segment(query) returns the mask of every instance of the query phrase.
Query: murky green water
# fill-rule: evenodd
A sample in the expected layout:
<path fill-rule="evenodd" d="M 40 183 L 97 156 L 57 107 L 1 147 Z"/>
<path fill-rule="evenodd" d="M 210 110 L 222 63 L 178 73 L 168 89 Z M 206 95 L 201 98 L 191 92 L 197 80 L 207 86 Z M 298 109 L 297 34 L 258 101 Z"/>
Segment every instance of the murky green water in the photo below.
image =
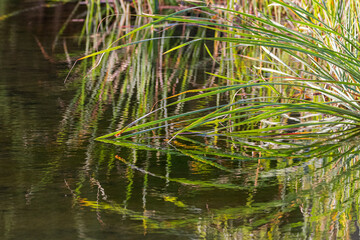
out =
<path fill-rule="evenodd" d="M 320 156 L 304 165 L 296 165 L 296 159 L 246 161 L 229 155 L 220 155 L 233 150 L 210 149 L 196 151 L 196 145 L 183 147 L 180 143 L 169 146 L 156 139 L 149 139 L 147 144 L 129 146 L 127 141 L 120 146 L 93 141 L 93 138 L 108 132 L 107 126 L 113 121 L 102 117 L 98 119 L 99 125 L 91 121 L 84 122 L 84 115 L 96 115 L 86 109 L 71 111 L 71 105 L 80 105 L 74 98 L 80 86 L 63 83 L 68 70 L 63 46 L 64 40 L 72 57 L 81 55 L 83 46 L 78 46 L 75 36 L 81 29 L 81 23 L 72 23 L 70 29 L 59 38 L 52 53 L 52 46 L 59 30 L 74 5 L 66 5 L 53 8 L 37 8 L 0 21 L 0 239 L 210 239 L 304 239 L 309 238 L 324 239 L 334 236 L 343 239 L 357 239 L 359 235 L 359 171 L 357 167 L 357 148 L 352 148 L 354 140 L 348 145 L 353 154 L 338 158 L 339 152 L 326 158 Z M 0 1 L 0 15 L 34 5 L 20 1 Z M 107 111 L 112 111 L 110 102 Z"/>

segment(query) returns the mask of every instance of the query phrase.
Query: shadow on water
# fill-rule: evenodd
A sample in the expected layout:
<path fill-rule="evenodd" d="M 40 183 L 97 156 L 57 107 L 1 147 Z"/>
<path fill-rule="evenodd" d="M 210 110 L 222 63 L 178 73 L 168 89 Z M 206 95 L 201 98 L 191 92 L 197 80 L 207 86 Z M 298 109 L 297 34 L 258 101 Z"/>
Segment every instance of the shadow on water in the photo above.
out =
<path fill-rule="evenodd" d="M 213 65 L 201 43 L 195 43 L 165 55 L 161 54 L 173 44 L 181 44 L 186 38 L 154 40 L 123 50 L 122 54 L 112 52 L 105 55 L 97 69 L 89 73 L 88 69 L 99 61 L 95 58 L 79 63 L 67 83 L 63 84 L 70 65 L 85 47 L 87 54 L 102 45 L 107 46 L 128 29 L 126 15 L 118 16 L 104 25 L 103 36 L 93 34 L 90 29 L 83 29 L 84 46 L 79 47 L 77 35 L 83 27 L 83 23 L 71 22 L 60 37 L 58 33 L 74 8 L 75 3 L 25 12 L 0 22 L 0 59 L 0 125 L 2 132 L 0 139 L 0 238 L 5 239 L 137 239 L 141 238 L 176 239 L 226 239 L 269 238 L 276 239 L 340 237 L 345 239 L 356 238 L 359 233 L 358 220 L 359 213 L 358 128 L 337 129 L 337 134 L 292 135 L 284 133 L 265 136 L 249 136 L 230 137 L 216 132 L 205 137 L 197 132 L 184 132 L 169 144 L 165 141 L 178 129 L 186 125 L 189 116 L 180 114 L 193 109 L 195 117 L 204 114 L 200 110 L 223 104 L 229 96 L 213 96 L 206 99 L 195 99 L 195 103 L 165 107 L 175 100 L 167 98 L 177 93 L 199 88 L 215 86 L 222 80 L 204 74 L 204 70 L 231 75 L 226 69 L 242 69 L 247 73 L 250 63 L 223 60 L 219 65 Z M 127 132 L 125 136 L 101 138 L 100 142 L 92 140 L 99 136 L 121 129 L 133 121 L 147 114 L 156 105 L 157 112 L 148 116 L 150 122 L 177 114 L 180 119 L 170 119 L 160 128 L 148 129 L 145 120 L 136 124 L 145 128 Z M 183 36 L 212 34 L 202 29 L 184 28 L 180 25 L 163 31 L 148 31 L 132 36 L 132 42 L 148 38 L 172 36 L 180 32 Z M 23 7 L 4 2 L 0 3 L 0 9 L 11 12 Z M 142 25 L 146 19 L 137 18 L 134 25 Z M 80 7 L 74 18 L 86 11 Z M 248 131 L 258 126 L 241 126 Z M 247 80 L 254 78 L 249 74 L 243 78 Z M 260 93 L 246 90 L 248 95 Z M 181 100 L 183 96 L 179 95 L 176 100 Z"/>

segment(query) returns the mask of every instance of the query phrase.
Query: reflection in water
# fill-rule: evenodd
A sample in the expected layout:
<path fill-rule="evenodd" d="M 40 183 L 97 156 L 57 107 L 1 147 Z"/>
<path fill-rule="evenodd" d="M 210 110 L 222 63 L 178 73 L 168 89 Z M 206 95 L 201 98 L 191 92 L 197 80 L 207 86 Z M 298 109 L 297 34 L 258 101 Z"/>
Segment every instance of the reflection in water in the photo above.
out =
<path fill-rule="evenodd" d="M 157 101 L 201 83 L 204 77 L 200 70 L 199 61 L 211 68 L 199 53 L 201 45 L 194 44 L 183 52 L 184 59 L 173 59 L 160 54 L 167 42 L 151 42 L 142 44 L 134 55 L 130 51 L 118 58 L 113 53 L 106 57 L 111 66 L 105 64 L 85 78 L 75 81 L 78 74 L 84 76 L 90 61 L 81 64 L 65 87 L 63 82 L 68 70 L 67 63 L 58 60 L 66 59 L 63 38 L 69 51 L 81 56 L 71 38 L 72 31 L 78 33 L 79 24 L 70 22 L 68 31 L 59 37 L 57 33 L 75 5 L 71 4 L 25 12 L 0 22 L 0 79 L 0 124 L 2 132 L 0 139 L 0 239 L 92 239 L 147 238 L 210 239 L 263 239 L 324 238 L 337 237 L 347 239 L 357 238 L 359 234 L 359 210 L 358 129 L 348 129 L 337 135 L 304 137 L 299 135 L 297 141 L 283 134 L 266 138 L 229 138 L 218 135 L 206 137 L 185 133 L 167 145 L 164 140 L 179 127 L 186 125 L 186 116 L 173 123 L 171 118 L 164 129 L 152 129 L 122 138 L 104 138 L 98 143 L 92 138 L 123 127 L 149 112 Z M 149 117 L 154 121 L 188 109 L 199 110 L 223 100 L 214 98 L 209 101 L 197 100 L 198 109 L 184 104 L 162 109 Z M 119 35 L 118 26 L 108 33 L 109 43 Z M 0 11 L 11 12 L 13 6 L 0 1 Z M 152 36 L 150 31 L 143 35 L 134 36 L 138 40 Z M 157 104 L 159 109 L 172 100 L 166 99 Z M 53 53 L 54 38 L 58 40 Z M 101 81 L 108 76 L 112 81 Z M 30 24 L 25 25 L 23 19 L 27 19 Z M 196 34 L 207 34 L 200 30 Z"/>

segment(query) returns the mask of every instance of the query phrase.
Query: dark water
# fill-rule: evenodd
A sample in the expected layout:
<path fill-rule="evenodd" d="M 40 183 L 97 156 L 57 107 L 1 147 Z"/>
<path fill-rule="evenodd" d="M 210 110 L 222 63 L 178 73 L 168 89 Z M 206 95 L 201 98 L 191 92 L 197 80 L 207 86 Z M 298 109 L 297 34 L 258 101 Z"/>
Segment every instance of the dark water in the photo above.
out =
<path fill-rule="evenodd" d="M 67 70 L 66 64 L 53 60 L 47 59 L 42 53 L 36 39 L 40 41 L 51 56 L 51 45 L 58 31 L 68 14 L 70 5 L 67 10 L 65 7 L 55 8 L 39 8 L 10 17 L 0 22 L 0 127 L 1 131 L 0 142 L 0 235 L 0 239 L 65 239 L 76 238 L 78 234 L 75 226 L 76 216 L 69 193 L 64 184 L 64 180 L 67 176 L 71 177 L 79 166 L 74 158 L 78 153 L 67 152 L 57 141 L 58 137 L 59 121 L 64 113 L 65 107 L 72 94 L 63 84 L 63 72 Z M 3 14 L 38 5 L 39 3 L 30 4 L 17 1 L 1 1 L 1 13 Z M 70 37 L 67 41 L 74 51 L 76 47 Z M 79 148 L 79 156 L 84 155 Z"/>
<path fill-rule="evenodd" d="M 359 182 L 356 156 L 350 161 L 341 160 L 334 163 L 327 159 L 307 164 L 298 176 L 282 169 L 289 163 L 282 161 L 260 162 L 225 161 L 220 157 L 216 161 L 232 171 L 227 171 L 218 166 L 206 163 L 188 152 L 178 152 L 164 148 L 160 151 L 138 147 L 115 146 L 94 141 L 93 138 L 107 132 L 106 128 L 82 121 L 81 113 L 70 114 L 69 110 L 77 91 L 76 85 L 65 85 L 64 80 L 69 68 L 64 52 L 63 43 L 65 39 L 71 58 L 82 55 L 83 46 L 77 44 L 77 36 L 82 27 L 82 23 L 71 23 L 66 32 L 59 38 L 55 37 L 74 5 L 68 4 L 50 8 L 39 7 L 13 16 L 0 21 L 0 239 L 269 239 L 304 239 L 314 237 L 322 240 L 335 235 L 343 239 L 356 239 L 359 234 L 358 225 Z M 40 2 L 0 1 L 0 15 L 39 5 Z M 275 170 L 268 174 L 259 179 L 258 174 L 261 169 Z M 127 160 L 133 164 L 124 164 L 120 159 Z M 105 127 L 109 124 L 106 119 L 102 119 Z"/>

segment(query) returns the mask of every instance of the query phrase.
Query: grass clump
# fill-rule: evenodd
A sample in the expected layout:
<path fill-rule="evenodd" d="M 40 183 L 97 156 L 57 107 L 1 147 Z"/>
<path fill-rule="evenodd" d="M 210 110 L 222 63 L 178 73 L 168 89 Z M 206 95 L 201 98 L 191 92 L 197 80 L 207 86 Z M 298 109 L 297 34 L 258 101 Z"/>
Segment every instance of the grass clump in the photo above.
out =
<path fill-rule="evenodd" d="M 163 128 L 171 140 L 182 134 L 188 133 L 223 136 L 227 137 L 275 135 L 292 132 L 312 134 L 326 132 L 340 132 L 359 125 L 360 113 L 360 106 L 358 102 L 360 77 L 359 45 L 357 39 L 359 35 L 358 3 L 354 1 L 328 1 L 324 4 L 313 1 L 309 5 L 302 2 L 297 5 L 284 1 L 273 0 L 262 13 L 259 9 L 251 13 L 242 11 L 234 4 L 216 6 L 196 6 L 164 17 L 152 16 L 155 20 L 123 36 L 122 38 L 134 35 L 151 27 L 157 27 L 161 22 L 169 25 L 175 22 L 193 25 L 212 31 L 212 36 L 191 36 L 189 41 L 169 49 L 164 53 L 170 53 L 199 41 L 204 43 L 207 53 L 218 67 L 217 73 L 209 73 L 211 79 L 217 79 L 217 86 L 185 92 L 171 97 L 166 96 L 165 100 L 178 99 L 157 109 L 153 113 L 181 104 L 189 104 L 204 99 L 209 102 L 221 99 L 228 99 L 223 105 L 218 101 L 217 106 L 203 107 L 194 111 L 149 121 L 151 112 L 123 129 L 106 136 L 115 136 L 136 130 L 139 135 L 153 128 Z M 244 77 L 239 66 L 243 58 L 249 58 L 246 51 L 250 48 L 263 52 L 262 58 L 255 59 L 251 78 Z M 100 51 L 89 55 L 84 58 L 106 53 L 125 47 L 127 44 Z M 201 11 L 202 16 L 181 16 L 192 11 Z M 250 126 L 256 126 L 249 130 L 243 130 Z M 183 122 L 184 115 L 189 116 Z M 225 60 L 224 56 L 231 60 Z"/>

